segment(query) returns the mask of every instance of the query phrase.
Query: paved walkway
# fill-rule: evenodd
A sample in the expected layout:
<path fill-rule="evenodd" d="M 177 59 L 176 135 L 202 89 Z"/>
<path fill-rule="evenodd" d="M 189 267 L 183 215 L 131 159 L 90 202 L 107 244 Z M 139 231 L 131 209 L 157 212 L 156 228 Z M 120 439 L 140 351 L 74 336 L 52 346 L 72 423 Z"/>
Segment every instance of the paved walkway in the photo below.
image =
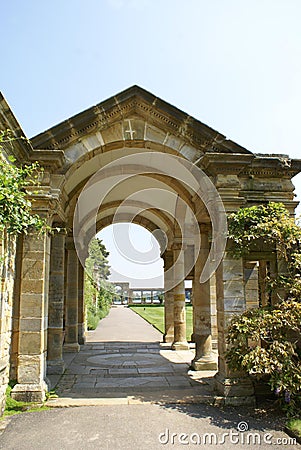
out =
<path fill-rule="evenodd" d="M 58 392 L 64 397 L 47 402 L 53 406 L 88 405 L 80 408 L 54 408 L 48 411 L 18 415 L 7 420 L 8 424 L 0 437 L 0 449 L 11 450 L 84 450 L 93 449 L 110 450 L 145 449 L 149 450 L 166 449 L 221 448 L 242 450 L 247 447 L 257 450 L 266 450 L 275 445 L 279 448 L 293 449 L 301 447 L 292 444 L 288 437 L 282 430 L 281 419 L 268 417 L 265 411 L 255 412 L 250 408 L 217 408 L 203 404 L 186 404 L 193 400 L 197 402 L 211 393 L 209 374 L 193 372 L 195 379 L 187 373 L 193 350 L 185 352 L 173 352 L 165 345 L 159 344 L 162 335 L 127 308 L 113 308 L 109 316 L 101 322 L 96 331 L 88 333 L 87 342 L 78 355 L 66 354 L 67 368 L 58 385 Z M 256 440 L 246 444 L 247 432 L 238 432 L 242 425 L 248 428 Z"/>
<path fill-rule="evenodd" d="M 169 405 L 141 404 L 140 405 L 96 406 L 76 408 L 63 408 L 35 413 L 26 413 L 13 417 L 0 439 L 0 449 L 7 450 L 128 450 L 136 449 L 141 450 L 215 449 L 234 450 L 250 449 L 255 450 L 268 450 L 272 448 L 283 449 L 300 449 L 299 445 L 293 445 L 286 434 L 281 429 L 281 424 L 277 423 L 277 418 L 269 419 L 266 414 L 256 414 L 247 408 L 231 408 L 219 409 L 204 405 Z M 249 432 L 239 432 L 237 424 L 245 422 L 249 428 Z M 248 433 L 252 433 L 255 441 L 250 436 L 248 445 Z"/>
<path fill-rule="evenodd" d="M 194 356 L 194 350 L 173 352 L 169 345 L 160 343 L 162 339 L 162 334 L 129 308 L 120 306 L 112 308 L 108 317 L 102 320 L 96 330 L 88 332 L 86 345 L 82 346 L 78 354 L 65 354 L 67 369 L 55 388 L 60 398 L 50 402 L 53 406 L 74 405 L 91 405 L 119 403 L 133 403 L 149 401 L 155 401 L 159 402 L 170 401 L 200 401 L 200 397 L 206 400 L 212 399 L 212 377 L 216 372 L 189 372 L 189 366 Z M 54 377 L 50 377 L 54 385 L 58 380 Z"/>

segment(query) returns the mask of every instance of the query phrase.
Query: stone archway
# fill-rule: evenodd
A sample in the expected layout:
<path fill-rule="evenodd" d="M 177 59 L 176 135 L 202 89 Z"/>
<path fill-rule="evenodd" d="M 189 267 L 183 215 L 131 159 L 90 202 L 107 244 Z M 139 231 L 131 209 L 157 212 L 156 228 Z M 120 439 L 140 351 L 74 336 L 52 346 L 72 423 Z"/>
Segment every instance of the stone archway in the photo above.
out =
<path fill-rule="evenodd" d="M 300 161 L 291 160 L 285 156 L 255 155 L 214 130 L 137 86 L 133 87 L 69 119 L 32 139 L 31 144 L 26 141 L 18 141 L 6 152 L 15 156 L 18 162 L 38 160 L 45 170 L 38 192 L 32 191 L 35 211 L 47 218 L 50 225 L 67 231 L 55 231 L 53 235 L 38 236 L 30 234 L 18 240 L 17 265 L 14 294 L 14 315 L 10 356 L 10 370 L 17 382 L 12 394 L 16 399 L 41 400 L 47 388 L 46 357 L 48 358 L 48 370 L 60 373 L 64 368 L 61 356 L 63 345 L 71 351 L 77 351 L 84 340 L 82 289 L 83 272 L 74 243 L 73 218 L 79 198 L 86 184 L 100 169 L 127 156 L 140 159 L 140 155 L 160 155 L 163 167 L 168 157 L 175 156 L 201 169 L 215 187 L 221 198 L 226 212 L 236 211 L 240 207 L 271 200 L 283 202 L 293 215 L 296 205 L 291 178 L 301 170 Z M 169 237 L 164 253 L 166 286 L 173 285 L 172 289 L 166 288 L 166 328 L 165 339 L 173 342 L 174 348 L 186 348 L 186 339 L 183 332 L 183 317 L 185 301 L 183 283 L 185 268 L 193 253 L 188 240 L 184 252 L 178 227 L 174 223 L 173 218 L 159 198 L 157 204 L 144 205 L 138 214 L 141 199 L 133 197 L 124 210 L 118 211 L 125 198 L 133 195 L 140 189 L 163 189 L 177 199 L 177 217 L 182 217 L 181 204 L 187 204 L 196 218 L 201 249 L 192 268 L 190 275 L 193 280 L 194 326 L 193 333 L 197 348 L 193 364 L 199 369 L 211 367 L 212 304 L 217 304 L 217 318 L 219 361 L 216 387 L 219 393 L 236 403 L 252 401 L 252 388 L 249 383 L 230 372 L 225 359 L 227 324 L 232 315 L 246 308 L 244 265 L 243 260 L 233 260 L 227 251 L 213 278 L 200 285 L 199 279 L 210 251 L 211 222 L 205 204 L 198 200 L 190 186 L 181 181 L 181 173 L 175 170 L 172 177 L 162 174 L 159 169 L 155 174 L 135 172 L 135 164 L 132 164 L 132 177 L 128 180 L 111 184 L 107 197 L 96 215 L 95 226 L 109 224 L 118 212 L 120 221 L 134 218 L 131 209 L 136 208 L 135 219 L 146 226 L 152 223 Z M 24 134 L 3 98 L 1 104 L 1 127 L 12 128 L 19 137 Z M 96 232 L 90 227 L 88 214 L 86 224 L 87 239 Z M 169 268 L 174 266 L 174 260 L 179 262 L 171 280 Z"/>

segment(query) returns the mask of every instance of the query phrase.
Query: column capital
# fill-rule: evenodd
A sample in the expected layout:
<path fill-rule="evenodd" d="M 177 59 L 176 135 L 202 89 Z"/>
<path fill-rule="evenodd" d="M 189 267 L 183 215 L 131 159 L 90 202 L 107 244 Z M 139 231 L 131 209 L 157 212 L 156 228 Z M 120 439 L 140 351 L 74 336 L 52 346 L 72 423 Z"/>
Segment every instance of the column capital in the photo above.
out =
<path fill-rule="evenodd" d="M 72 236 L 68 236 L 67 238 L 66 236 L 65 245 L 67 250 L 75 250 L 75 245 L 74 240 Z"/>
<path fill-rule="evenodd" d="M 67 231 L 66 227 L 64 223 L 54 222 L 52 225 L 52 234 L 58 234 L 62 235 L 67 236 Z"/>

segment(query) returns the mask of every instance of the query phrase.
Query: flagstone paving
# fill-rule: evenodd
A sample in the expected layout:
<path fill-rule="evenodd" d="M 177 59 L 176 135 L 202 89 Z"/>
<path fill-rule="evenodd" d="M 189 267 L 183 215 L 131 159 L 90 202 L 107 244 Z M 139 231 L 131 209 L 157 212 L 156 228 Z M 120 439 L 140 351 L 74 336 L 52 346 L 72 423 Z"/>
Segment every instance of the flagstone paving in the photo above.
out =
<path fill-rule="evenodd" d="M 60 398 L 78 399 L 83 398 L 123 398 L 127 397 L 138 398 L 160 398 L 173 395 L 178 398 L 185 397 L 197 398 L 201 396 L 212 396 L 212 377 L 216 372 L 199 372 L 189 371 L 189 367 L 194 355 L 194 347 L 186 351 L 172 351 L 169 344 L 159 343 L 162 339 L 162 334 L 129 308 L 119 307 L 111 309 L 109 316 L 101 321 L 96 330 L 87 333 L 87 343 L 81 347 L 80 352 L 75 354 L 65 353 L 65 359 L 67 367 L 65 372 L 58 381 L 55 376 L 50 378 L 53 385 L 57 382 L 56 391 Z M 60 399 L 51 402 L 56 406 Z"/>

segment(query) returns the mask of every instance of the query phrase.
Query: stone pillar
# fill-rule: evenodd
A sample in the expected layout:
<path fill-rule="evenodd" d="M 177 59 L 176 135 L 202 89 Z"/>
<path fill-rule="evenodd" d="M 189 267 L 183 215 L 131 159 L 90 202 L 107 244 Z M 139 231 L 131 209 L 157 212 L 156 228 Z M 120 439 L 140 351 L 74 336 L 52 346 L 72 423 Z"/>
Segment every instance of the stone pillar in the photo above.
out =
<path fill-rule="evenodd" d="M 78 343 L 78 257 L 74 245 L 73 238 L 67 238 L 67 274 L 66 297 L 66 308 L 65 331 L 65 336 L 64 351 L 69 352 L 77 352 L 81 349 Z"/>
<path fill-rule="evenodd" d="M 210 292 L 211 324 L 212 346 L 213 349 L 217 350 L 218 346 L 218 338 L 217 317 L 216 296 L 216 274 L 214 273 L 210 279 Z"/>
<path fill-rule="evenodd" d="M 35 401 L 40 402 L 44 400 L 47 387 L 45 380 L 46 376 L 46 352 L 48 301 L 49 275 L 50 241 L 48 234 L 40 235 L 33 232 L 24 236 L 22 254 L 22 276 L 20 284 L 20 297 L 19 314 L 20 312 L 17 366 L 17 383 L 13 389 L 11 394 L 14 399 L 24 401 Z"/>
<path fill-rule="evenodd" d="M 174 304 L 173 291 L 171 288 L 173 279 L 172 274 L 173 257 L 173 253 L 170 249 L 169 251 L 165 251 L 164 256 L 164 315 L 165 333 L 163 338 L 164 342 L 168 343 L 172 343 L 174 340 Z"/>
<path fill-rule="evenodd" d="M 210 298 L 210 280 L 208 280 L 204 283 L 200 284 L 200 277 L 209 255 L 210 246 L 209 245 L 209 233 L 210 227 L 204 224 L 200 224 L 201 244 L 201 248 L 195 265 L 193 286 L 194 292 L 193 296 L 194 300 L 193 305 L 193 334 L 196 347 L 196 352 L 195 357 L 192 362 L 193 369 L 198 370 L 217 370 L 217 363 L 212 353 L 211 321 Z"/>
<path fill-rule="evenodd" d="M 63 358 L 63 323 L 64 301 L 64 275 L 65 253 L 65 232 L 55 232 L 51 239 L 50 268 L 49 295 L 49 301 L 48 332 L 47 355 L 47 372 L 50 374 L 61 374 L 65 371 L 65 366 Z"/>
<path fill-rule="evenodd" d="M 19 235 L 17 238 L 16 255 L 15 273 L 14 286 L 13 299 L 12 322 L 12 335 L 10 353 L 10 366 L 9 379 L 13 380 L 17 379 L 18 357 L 20 326 L 20 307 L 21 289 L 22 269 L 23 247 L 23 235 Z"/>
<path fill-rule="evenodd" d="M 188 350 L 189 346 L 186 339 L 186 320 L 185 297 L 185 286 L 184 251 L 181 246 L 176 244 L 173 248 L 173 271 L 174 281 L 176 285 L 173 289 L 174 307 L 174 341 L 172 345 L 172 350 Z"/>
<path fill-rule="evenodd" d="M 244 261 L 244 281 L 245 285 L 246 307 L 248 309 L 255 308 L 259 307 L 259 291 L 258 268 L 258 263 L 256 262 Z"/>
<path fill-rule="evenodd" d="M 264 307 L 268 305 L 269 303 L 269 298 L 266 279 L 267 279 L 267 261 L 263 260 L 260 260 L 259 263 L 258 275 L 259 289 L 259 301 L 260 307 Z"/>
<path fill-rule="evenodd" d="M 84 345 L 86 340 L 85 336 L 86 326 L 85 315 L 84 292 L 84 269 L 80 262 L 78 262 L 78 342 L 80 345 Z"/>
<path fill-rule="evenodd" d="M 229 253 L 226 253 L 223 261 L 220 265 L 216 273 L 217 293 L 217 310 L 218 332 L 218 348 L 219 352 L 218 367 L 218 372 L 215 377 L 215 390 L 225 398 L 225 404 L 236 405 L 241 405 L 254 404 L 255 399 L 253 385 L 250 379 L 244 374 L 240 372 L 234 372 L 229 369 L 226 360 L 226 353 L 228 346 L 226 342 L 227 336 L 227 327 L 234 314 L 245 312 L 246 306 L 244 283 L 243 263 L 242 259 L 233 259 Z"/>

